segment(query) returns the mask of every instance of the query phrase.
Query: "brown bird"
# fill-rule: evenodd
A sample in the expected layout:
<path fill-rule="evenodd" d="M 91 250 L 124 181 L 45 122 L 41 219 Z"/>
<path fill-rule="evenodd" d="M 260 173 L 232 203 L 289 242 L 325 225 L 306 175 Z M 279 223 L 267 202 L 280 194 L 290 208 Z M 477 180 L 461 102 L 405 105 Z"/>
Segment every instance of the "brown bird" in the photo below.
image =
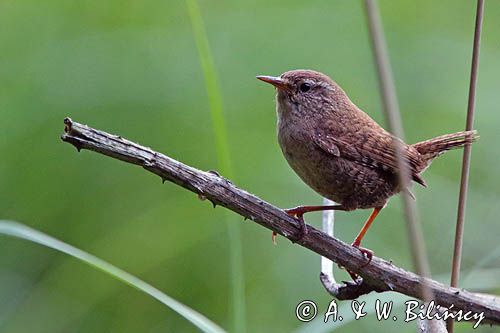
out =
<path fill-rule="evenodd" d="M 476 140 L 477 136 L 476 131 L 465 131 L 441 136 L 428 140 L 409 145 L 396 138 L 384 129 L 368 115 L 356 106 L 338 84 L 322 73 L 310 70 L 293 70 L 284 73 L 278 77 L 266 76 L 257 76 L 258 79 L 276 86 L 276 100 L 278 139 L 282 151 L 290 166 L 305 183 L 322 196 L 334 201 L 338 205 L 322 206 L 301 206 L 285 210 L 289 214 L 299 219 L 301 228 L 298 240 L 308 232 L 303 218 L 304 213 L 325 210 L 339 210 L 348 211 L 372 208 L 373 211 L 352 244 L 363 252 L 371 260 L 372 251 L 360 247 L 361 240 L 381 209 L 384 208 L 389 198 L 402 190 L 398 180 L 396 154 L 393 140 L 399 140 L 413 181 L 426 186 L 421 174 L 435 158 L 450 149 L 461 147 Z"/>

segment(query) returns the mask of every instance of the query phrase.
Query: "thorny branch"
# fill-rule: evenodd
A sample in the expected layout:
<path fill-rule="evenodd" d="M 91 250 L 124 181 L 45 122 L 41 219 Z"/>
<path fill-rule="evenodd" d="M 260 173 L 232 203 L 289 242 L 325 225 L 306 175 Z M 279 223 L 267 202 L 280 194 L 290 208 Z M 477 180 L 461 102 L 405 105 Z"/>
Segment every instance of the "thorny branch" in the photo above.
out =
<path fill-rule="evenodd" d="M 210 200 L 215 205 L 220 205 L 293 241 L 299 229 L 299 222 L 280 209 L 261 199 L 237 187 L 228 180 L 215 173 L 202 171 L 184 164 L 165 155 L 117 136 L 81 124 L 65 118 L 65 132 L 62 136 L 63 141 L 73 144 L 78 150 L 85 149 L 97 152 L 123 161 L 141 166 L 145 169 L 161 177 Z M 389 262 L 375 256 L 367 266 L 366 259 L 359 250 L 308 225 L 308 233 L 297 244 L 331 260 L 362 277 L 362 285 L 347 284 L 338 294 L 338 299 L 351 299 L 370 291 L 393 291 L 417 298 L 422 299 L 421 292 L 423 285 L 433 292 L 436 303 L 447 308 L 452 306 L 454 310 L 471 311 L 477 313 L 484 312 L 484 323 L 500 325 L 500 298 L 492 295 L 479 294 L 456 288 L 446 286 L 432 279 L 424 278 L 396 266 Z"/>

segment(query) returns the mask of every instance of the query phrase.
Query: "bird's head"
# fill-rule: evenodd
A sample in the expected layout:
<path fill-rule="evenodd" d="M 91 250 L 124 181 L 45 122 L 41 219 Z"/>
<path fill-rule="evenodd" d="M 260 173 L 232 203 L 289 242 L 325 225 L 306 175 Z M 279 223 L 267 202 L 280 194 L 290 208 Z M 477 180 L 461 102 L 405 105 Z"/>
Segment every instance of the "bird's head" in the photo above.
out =
<path fill-rule="evenodd" d="M 284 73 L 278 77 L 268 76 L 257 76 L 257 79 L 273 85 L 277 91 L 277 95 L 278 113 L 300 113 L 296 115 L 303 116 L 310 115 L 314 113 L 322 112 L 327 106 L 327 109 L 335 108 L 337 103 L 347 97 L 344 92 L 334 81 L 324 74 L 316 71 L 308 70 L 292 70 Z"/>

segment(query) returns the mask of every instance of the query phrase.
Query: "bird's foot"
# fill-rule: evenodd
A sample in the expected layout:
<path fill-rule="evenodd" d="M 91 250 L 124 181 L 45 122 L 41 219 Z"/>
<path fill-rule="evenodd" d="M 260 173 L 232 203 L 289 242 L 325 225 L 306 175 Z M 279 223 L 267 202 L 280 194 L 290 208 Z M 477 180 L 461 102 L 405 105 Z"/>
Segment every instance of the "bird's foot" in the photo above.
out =
<path fill-rule="evenodd" d="M 361 266 L 362 267 L 364 267 L 368 265 L 371 261 L 373 257 L 373 251 L 369 249 L 361 247 L 359 243 L 355 242 L 350 245 L 358 249 L 368 260 L 366 263 Z M 349 275 L 350 275 L 353 280 L 353 281 L 357 282 L 360 278 L 357 274 L 348 270 L 347 271 Z"/>
<path fill-rule="evenodd" d="M 292 241 L 294 243 L 302 239 L 307 233 L 307 229 L 303 216 L 307 211 L 308 210 L 304 210 L 302 206 L 301 206 L 289 209 L 284 209 L 284 210 L 288 215 L 293 217 L 297 219 L 299 222 L 299 231 L 297 235 Z M 276 238 L 277 234 L 274 230 L 272 233 L 272 241 L 275 246 L 276 244 Z"/>
<path fill-rule="evenodd" d="M 306 225 L 303 217 L 304 213 L 309 212 L 301 206 L 293 208 L 284 210 L 287 214 L 297 219 L 299 223 L 299 231 L 297 235 L 294 240 L 291 241 L 295 243 L 300 240 L 306 236 L 308 232 L 307 227 Z"/>
<path fill-rule="evenodd" d="M 369 249 L 361 247 L 359 243 L 355 242 L 354 242 L 350 245 L 358 249 L 368 260 L 362 267 L 364 267 L 368 265 L 371 261 L 373 257 L 373 251 Z"/>

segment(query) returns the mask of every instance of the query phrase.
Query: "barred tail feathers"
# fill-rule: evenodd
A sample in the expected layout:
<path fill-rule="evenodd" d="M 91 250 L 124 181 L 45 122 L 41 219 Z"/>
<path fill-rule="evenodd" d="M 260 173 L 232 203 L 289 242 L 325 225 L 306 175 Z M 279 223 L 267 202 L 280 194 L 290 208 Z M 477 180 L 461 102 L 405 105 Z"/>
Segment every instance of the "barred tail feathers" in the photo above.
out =
<path fill-rule="evenodd" d="M 465 131 L 448 134 L 444 135 L 424 141 L 416 143 L 412 145 L 423 157 L 427 164 L 425 167 L 427 167 L 433 159 L 441 155 L 446 151 L 462 147 L 467 144 L 471 143 L 477 140 L 479 137 L 476 130 L 470 131 Z"/>

